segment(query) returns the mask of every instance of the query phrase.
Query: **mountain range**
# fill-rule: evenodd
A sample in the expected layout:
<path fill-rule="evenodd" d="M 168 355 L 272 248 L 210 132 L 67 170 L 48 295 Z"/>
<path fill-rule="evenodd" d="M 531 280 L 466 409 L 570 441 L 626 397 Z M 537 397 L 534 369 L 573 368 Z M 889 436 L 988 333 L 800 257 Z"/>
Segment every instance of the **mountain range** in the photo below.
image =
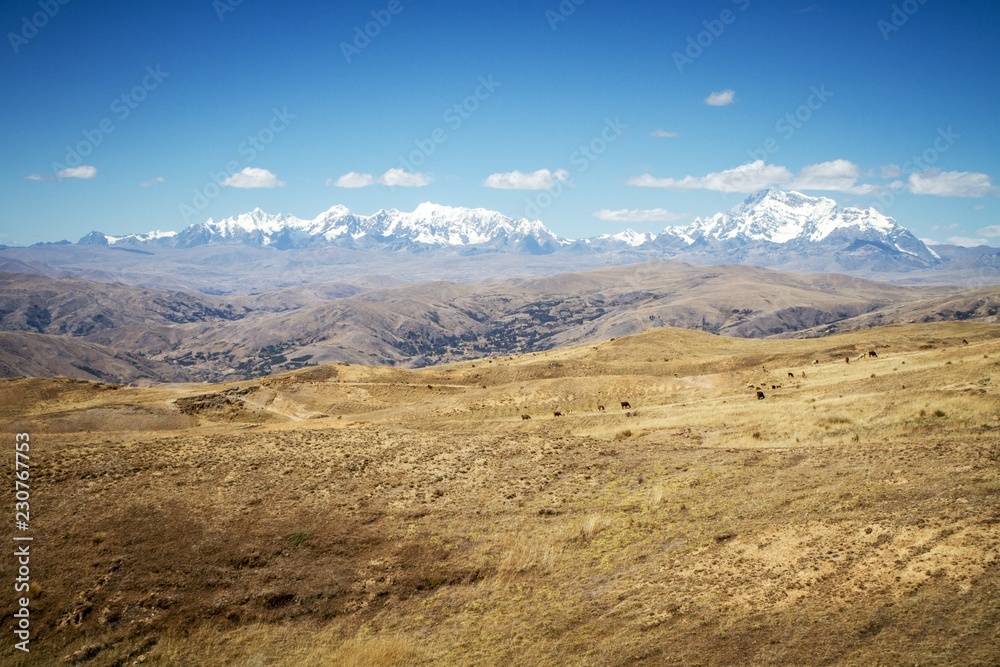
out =
<path fill-rule="evenodd" d="M 217 221 L 213 219 L 190 226 L 179 233 L 159 231 L 115 237 L 94 231 L 80 240 L 81 244 L 139 248 L 151 246 L 185 248 L 211 244 L 242 244 L 257 247 L 272 247 L 280 249 L 300 249 L 326 247 L 361 249 L 375 247 L 413 250 L 452 246 L 546 254 L 556 250 L 562 241 L 539 221 L 516 220 L 490 210 L 449 207 L 424 202 L 410 213 L 395 210 L 381 210 L 370 216 L 355 215 L 344 206 L 335 206 L 310 221 L 284 214 L 271 215 L 258 208 L 248 213 Z"/>
<path fill-rule="evenodd" d="M 873 209 L 841 208 L 834 200 L 771 188 L 754 194 L 728 212 L 696 220 L 684 227 L 667 227 L 660 235 L 630 231 L 580 240 L 560 238 L 539 220 L 515 219 L 487 209 L 458 208 L 425 203 L 412 212 L 381 210 L 370 216 L 356 215 L 343 206 L 335 206 L 310 221 L 283 214 L 273 215 L 258 209 L 235 217 L 195 224 L 179 232 L 153 232 L 115 237 L 95 231 L 80 240 L 80 244 L 139 249 L 155 247 L 190 248 L 198 246 L 232 244 L 283 249 L 312 249 L 326 247 L 423 251 L 440 248 L 460 249 L 468 253 L 511 252 L 535 254 L 609 252 L 645 253 L 657 257 L 699 257 L 704 260 L 772 266 L 796 257 L 801 263 L 826 257 L 848 268 L 868 267 L 878 270 L 902 270 L 931 267 L 941 262 L 941 257 L 892 218 Z M 836 269 L 827 262 L 822 262 L 821 270 Z"/>

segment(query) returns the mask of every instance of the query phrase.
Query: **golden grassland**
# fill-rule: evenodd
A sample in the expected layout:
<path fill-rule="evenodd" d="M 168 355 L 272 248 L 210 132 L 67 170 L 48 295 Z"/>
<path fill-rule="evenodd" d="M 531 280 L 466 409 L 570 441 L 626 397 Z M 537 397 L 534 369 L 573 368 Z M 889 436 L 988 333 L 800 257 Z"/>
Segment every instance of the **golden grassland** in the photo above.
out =
<path fill-rule="evenodd" d="M 1000 325 L 950 323 L 896 326 L 812 340 L 738 340 L 667 328 L 595 345 L 416 370 L 329 365 L 240 384 L 133 389 L 64 380 L 13 379 L 0 382 L 1 423 L 32 436 L 32 653 L 20 654 L 9 635 L 0 649 L 4 664 L 156 665 L 994 665 L 1000 658 Z M 15 595 L 0 598 L 5 628 L 11 626 Z"/>

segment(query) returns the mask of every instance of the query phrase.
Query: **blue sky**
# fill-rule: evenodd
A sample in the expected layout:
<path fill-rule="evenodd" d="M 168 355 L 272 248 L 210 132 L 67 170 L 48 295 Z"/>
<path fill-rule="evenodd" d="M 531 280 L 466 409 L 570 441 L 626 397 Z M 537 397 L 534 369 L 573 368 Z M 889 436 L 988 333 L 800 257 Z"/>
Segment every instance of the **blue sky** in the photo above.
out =
<path fill-rule="evenodd" d="M 609 2 L 600 0 L 552 0 L 470 3 L 399 0 L 276 3 L 259 0 L 140 1 L 14 0 L 0 7 L 0 86 L 5 104 L 0 105 L 0 243 L 19 244 L 79 238 L 93 229 L 112 234 L 181 229 L 191 223 L 238 214 L 256 208 L 310 218 L 338 203 L 365 215 L 382 208 L 414 209 L 421 202 L 494 209 L 515 217 L 537 217 L 561 236 L 580 237 L 631 229 L 653 231 L 728 209 L 754 190 L 772 185 L 832 197 L 844 205 L 877 206 L 926 240 L 1000 246 L 1000 130 L 995 118 L 1000 96 L 1000 4 L 988 0 L 820 1 Z"/>

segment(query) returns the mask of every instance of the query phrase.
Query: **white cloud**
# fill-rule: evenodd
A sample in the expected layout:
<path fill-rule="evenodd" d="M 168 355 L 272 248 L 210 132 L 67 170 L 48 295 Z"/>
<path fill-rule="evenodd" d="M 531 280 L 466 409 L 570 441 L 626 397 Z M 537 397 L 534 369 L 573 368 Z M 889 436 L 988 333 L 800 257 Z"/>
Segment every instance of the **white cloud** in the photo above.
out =
<path fill-rule="evenodd" d="M 626 223 L 665 223 L 674 222 L 683 219 L 683 215 L 671 212 L 666 209 L 660 208 L 655 209 L 639 210 L 622 209 L 618 210 L 603 209 L 594 213 L 594 216 L 604 221 Z"/>
<path fill-rule="evenodd" d="M 223 180 L 222 184 L 233 188 L 248 189 L 284 187 L 285 183 L 281 182 L 273 173 L 265 169 L 259 168 L 248 167 Z"/>
<path fill-rule="evenodd" d="M 37 181 L 47 181 L 56 180 L 52 177 L 48 177 L 35 173 L 29 175 L 25 177 L 26 180 Z"/>
<path fill-rule="evenodd" d="M 903 177 L 903 169 L 898 165 L 892 164 L 881 166 L 881 174 L 883 179 L 893 179 Z"/>
<path fill-rule="evenodd" d="M 433 179 L 429 175 L 417 172 L 408 172 L 399 168 L 392 168 L 380 176 L 376 177 L 371 174 L 355 172 L 349 172 L 334 180 L 328 178 L 325 184 L 343 188 L 363 188 L 379 184 L 392 187 L 423 187 L 429 185 Z"/>
<path fill-rule="evenodd" d="M 723 91 L 711 93 L 705 100 L 706 103 L 711 106 L 726 106 L 734 103 L 736 93 L 731 89 L 727 89 Z"/>
<path fill-rule="evenodd" d="M 423 187 L 429 185 L 432 179 L 428 175 L 417 172 L 407 172 L 403 169 L 399 168 L 394 168 L 389 170 L 378 179 L 380 183 L 387 186 L 406 187 Z"/>
<path fill-rule="evenodd" d="M 650 136 L 658 138 L 675 138 L 679 136 L 678 132 L 667 131 L 663 129 L 658 129 L 652 132 Z"/>
<path fill-rule="evenodd" d="M 978 233 L 984 236 L 992 238 L 1000 237 L 1000 225 L 992 225 L 994 226 L 985 227 L 978 230 Z"/>
<path fill-rule="evenodd" d="M 982 211 L 986 209 L 988 207 L 985 205 L 977 205 L 972 207 L 974 211 L 975 210 L 978 211 Z"/>
<path fill-rule="evenodd" d="M 141 187 L 145 188 L 166 182 L 164 177 L 155 177 L 147 181 L 142 183 Z"/>
<path fill-rule="evenodd" d="M 728 170 L 700 177 L 686 176 L 682 179 L 664 178 L 656 178 L 648 174 L 629 179 L 628 185 L 640 187 L 651 187 L 682 190 L 699 189 L 736 193 L 750 193 L 792 181 L 792 173 L 785 167 L 765 164 L 762 159 L 757 161 Z"/>
<path fill-rule="evenodd" d="M 375 178 L 370 174 L 365 174 L 351 171 L 341 176 L 332 183 L 337 187 L 346 188 L 362 188 L 370 186 L 375 183 Z M 327 184 L 329 185 L 331 181 L 328 179 Z"/>
<path fill-rule="evenodd" d="M 640 187 L 654 187 L 679 190 L 698 189 L 735 193 L 751 193 L 774 186 L 797 190 L 814 190 L 842 192 L 859 195 L 873 195 L 885 190 L 886 186 L 880 186 L 858 183 L 861 173 L 861 167 L 847 160 L 839 159 L 803 167 L 797 175 L 784 166 L 767 164 L 760 160 L 731 169 L 702 176 L 686 176 L 680 179 L 670 178 L 658 178 L 645 174 L 629 179 L 628 185 Z M 901 181 L 887 187 L 903 187 Z"/>
<path fill-rule="evenodd" d="M 976 247 L 982 245 L 988 245 L 988 240 L 981 238 L 973 238 L 958 236 L 948 237 L 947 242 L 954 245 L 968 247 Z"/>
<path fill-rule="evenodd" d="M 941 242 L 931 238 L 920 238 L 919 240 L 928 246 L 941 245 Z"/>
<path fill-rule="evenodd" d="M 858 185 L 857 181 L 861 174 L 861 170 L 859 166 L 847 160 L 840 159 L 808 166 L 801 169 L 796 179 L 787 186 L 793 189 L 800 190 L 811 190 L 834 191 L 863 195 L 872 194 L 878 189 L 871 185 Z"/>
<path fill-rule="evenodd" d="M 570 176 L 567 170 L 560 169 L 553 172 L 547 169 L 542 169 L 531 173 L 523 173 L 519 171 L 504 173 L 496 173 L 487 177 L 483 183 L 485 187 L 510 190 L 547 190 L 555 186 L 557 182 L 566 182 Z"/>
<path fill-rule="evenodd" d="M 997 189 L 992 183 L 990 177 L 986 174 L 970 172 L 946 172 L 936 169 L 929 169 L 922 172 L 911 174 L 909 178 L 910 191 L 914 194 L 947 197 L 966 197 L 971 198 L 982 197 L 997 193 Z"/>
<path fill-rule="evenodd" d="M 56 176 L 59 178 L 93 179 L 97 174 L 97 170 L 94 166 L 82 165 L 77 167 L 68 168 L 59 172 Z"/>

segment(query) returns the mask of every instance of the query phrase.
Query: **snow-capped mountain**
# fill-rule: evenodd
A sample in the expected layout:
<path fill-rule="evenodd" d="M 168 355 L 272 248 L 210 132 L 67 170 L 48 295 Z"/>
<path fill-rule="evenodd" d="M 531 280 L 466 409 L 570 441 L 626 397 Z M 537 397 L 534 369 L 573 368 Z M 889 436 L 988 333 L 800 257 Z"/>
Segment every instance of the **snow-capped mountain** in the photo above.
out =
<path fill-rule="evenodd" d="M 657 235 L 649 232 L 641 233 L 627 228 L 626 230 L 617 234 L 608 234 L 602 235 L 588 239 L 583 239 L 582 242 L 590 246 L 597 248 L 609 248 L 617 246 L 631 248 L 639 248 L 649 243 L 655 239 Z"/>
<path fill-rule="evenodd" d="M 210 244 L 235 244 L 282 249 L 337 247 L 361 250 L 371 248 L 420 252 L 450 247 L 466 254 L 485 252 L 516 252 L 546 254 L 561 251 L 582 254 L 604 253 L 641 258 L 675 258 L 697 263 L 741 263 L 803 271 L 894 271 L 928 267 L 941 262 L 938 256 L 904 227 L 875 209 L 841 208 L 834 200 L 771 188 L 752 195 L 731 210 L 708 218 L 697 218 L 690 225 L 666 228 L 660 235 L 630 231 L 573 241 L 558 237 L 537 220 L 516 219 L 481 208 L 460 208 L 424 203 L 411 212 L 383 209 L 370 216 L 356 215 L 343 206 L 335 206 L 310 221 L 287 215 L 271 215 L 259 209 L 231 218 L 192 225 L 180 232 L 154 232 L 115 237 L 93 232 L 79 241 L 83 244 L 136 248 L 165 247 L 186 248 Z"/>
<path fill-rule="evenodd" d="M 287 215 L 273 215 L 258 209 L 238 216 L 217 221 L 213 219 L 190 226 L 179 233 L 156 232 L 116 237 L 94 232 L 80 240 L 81 244 L 129 247 L 155 246 L 192 247 L 201 245 L 238 243 L 259 247 L 271 246 L 282 249 L 334 246 L 354 248 L 425 249 L 447 247 L 474 248 L 485 250 L 513 250 L 538 254 L 554 252 L 562 241 L 539 221 L 518 220 L 490 210 L 449 207 L 424 202 L 413 212 L 381 210 L 370 216 L 355 215 L 343 206 L 335 206 L 310 221 Z"/>
<path fill-rule="evenodd" d="M 937 261 L 936 255 L 904 227 L 875 209 L 840 208 L 834 200 L 823 197 L 812 197 L 796 192 L 786 192 L 773 188 L 752 195 L 727 213 L 720 213 L 710 218 L 700 218 L 683 228 L 667 228 L 660 238 L 661 243 L 682 240 L 689 246 L 705 241 L 715 241 L 724 245 L 762 243 L 789 245 L 796 248 L 834 245 L 845 249 L 852 244 L 878 244 L 889 250 L 907 254 L 930 263 Z"/>
<path fill-rule="evenodd" d="M 605 235 L 573 244 L 574 249 L 607 252 L 640 252 L 698 263 L 740 263 L 802 271 L 894 271 L 928 267 L 941 262 L 937 254 L 892 218 L 884 215 L 875 209 L 841 208 L 834 200 L 771 188 L 754 194 L 729 211 L 706 218 L 698 218 L 688 225 L 667 227 L 660 235 L 639 234 L 630 230 L 614 235 Z"/>

